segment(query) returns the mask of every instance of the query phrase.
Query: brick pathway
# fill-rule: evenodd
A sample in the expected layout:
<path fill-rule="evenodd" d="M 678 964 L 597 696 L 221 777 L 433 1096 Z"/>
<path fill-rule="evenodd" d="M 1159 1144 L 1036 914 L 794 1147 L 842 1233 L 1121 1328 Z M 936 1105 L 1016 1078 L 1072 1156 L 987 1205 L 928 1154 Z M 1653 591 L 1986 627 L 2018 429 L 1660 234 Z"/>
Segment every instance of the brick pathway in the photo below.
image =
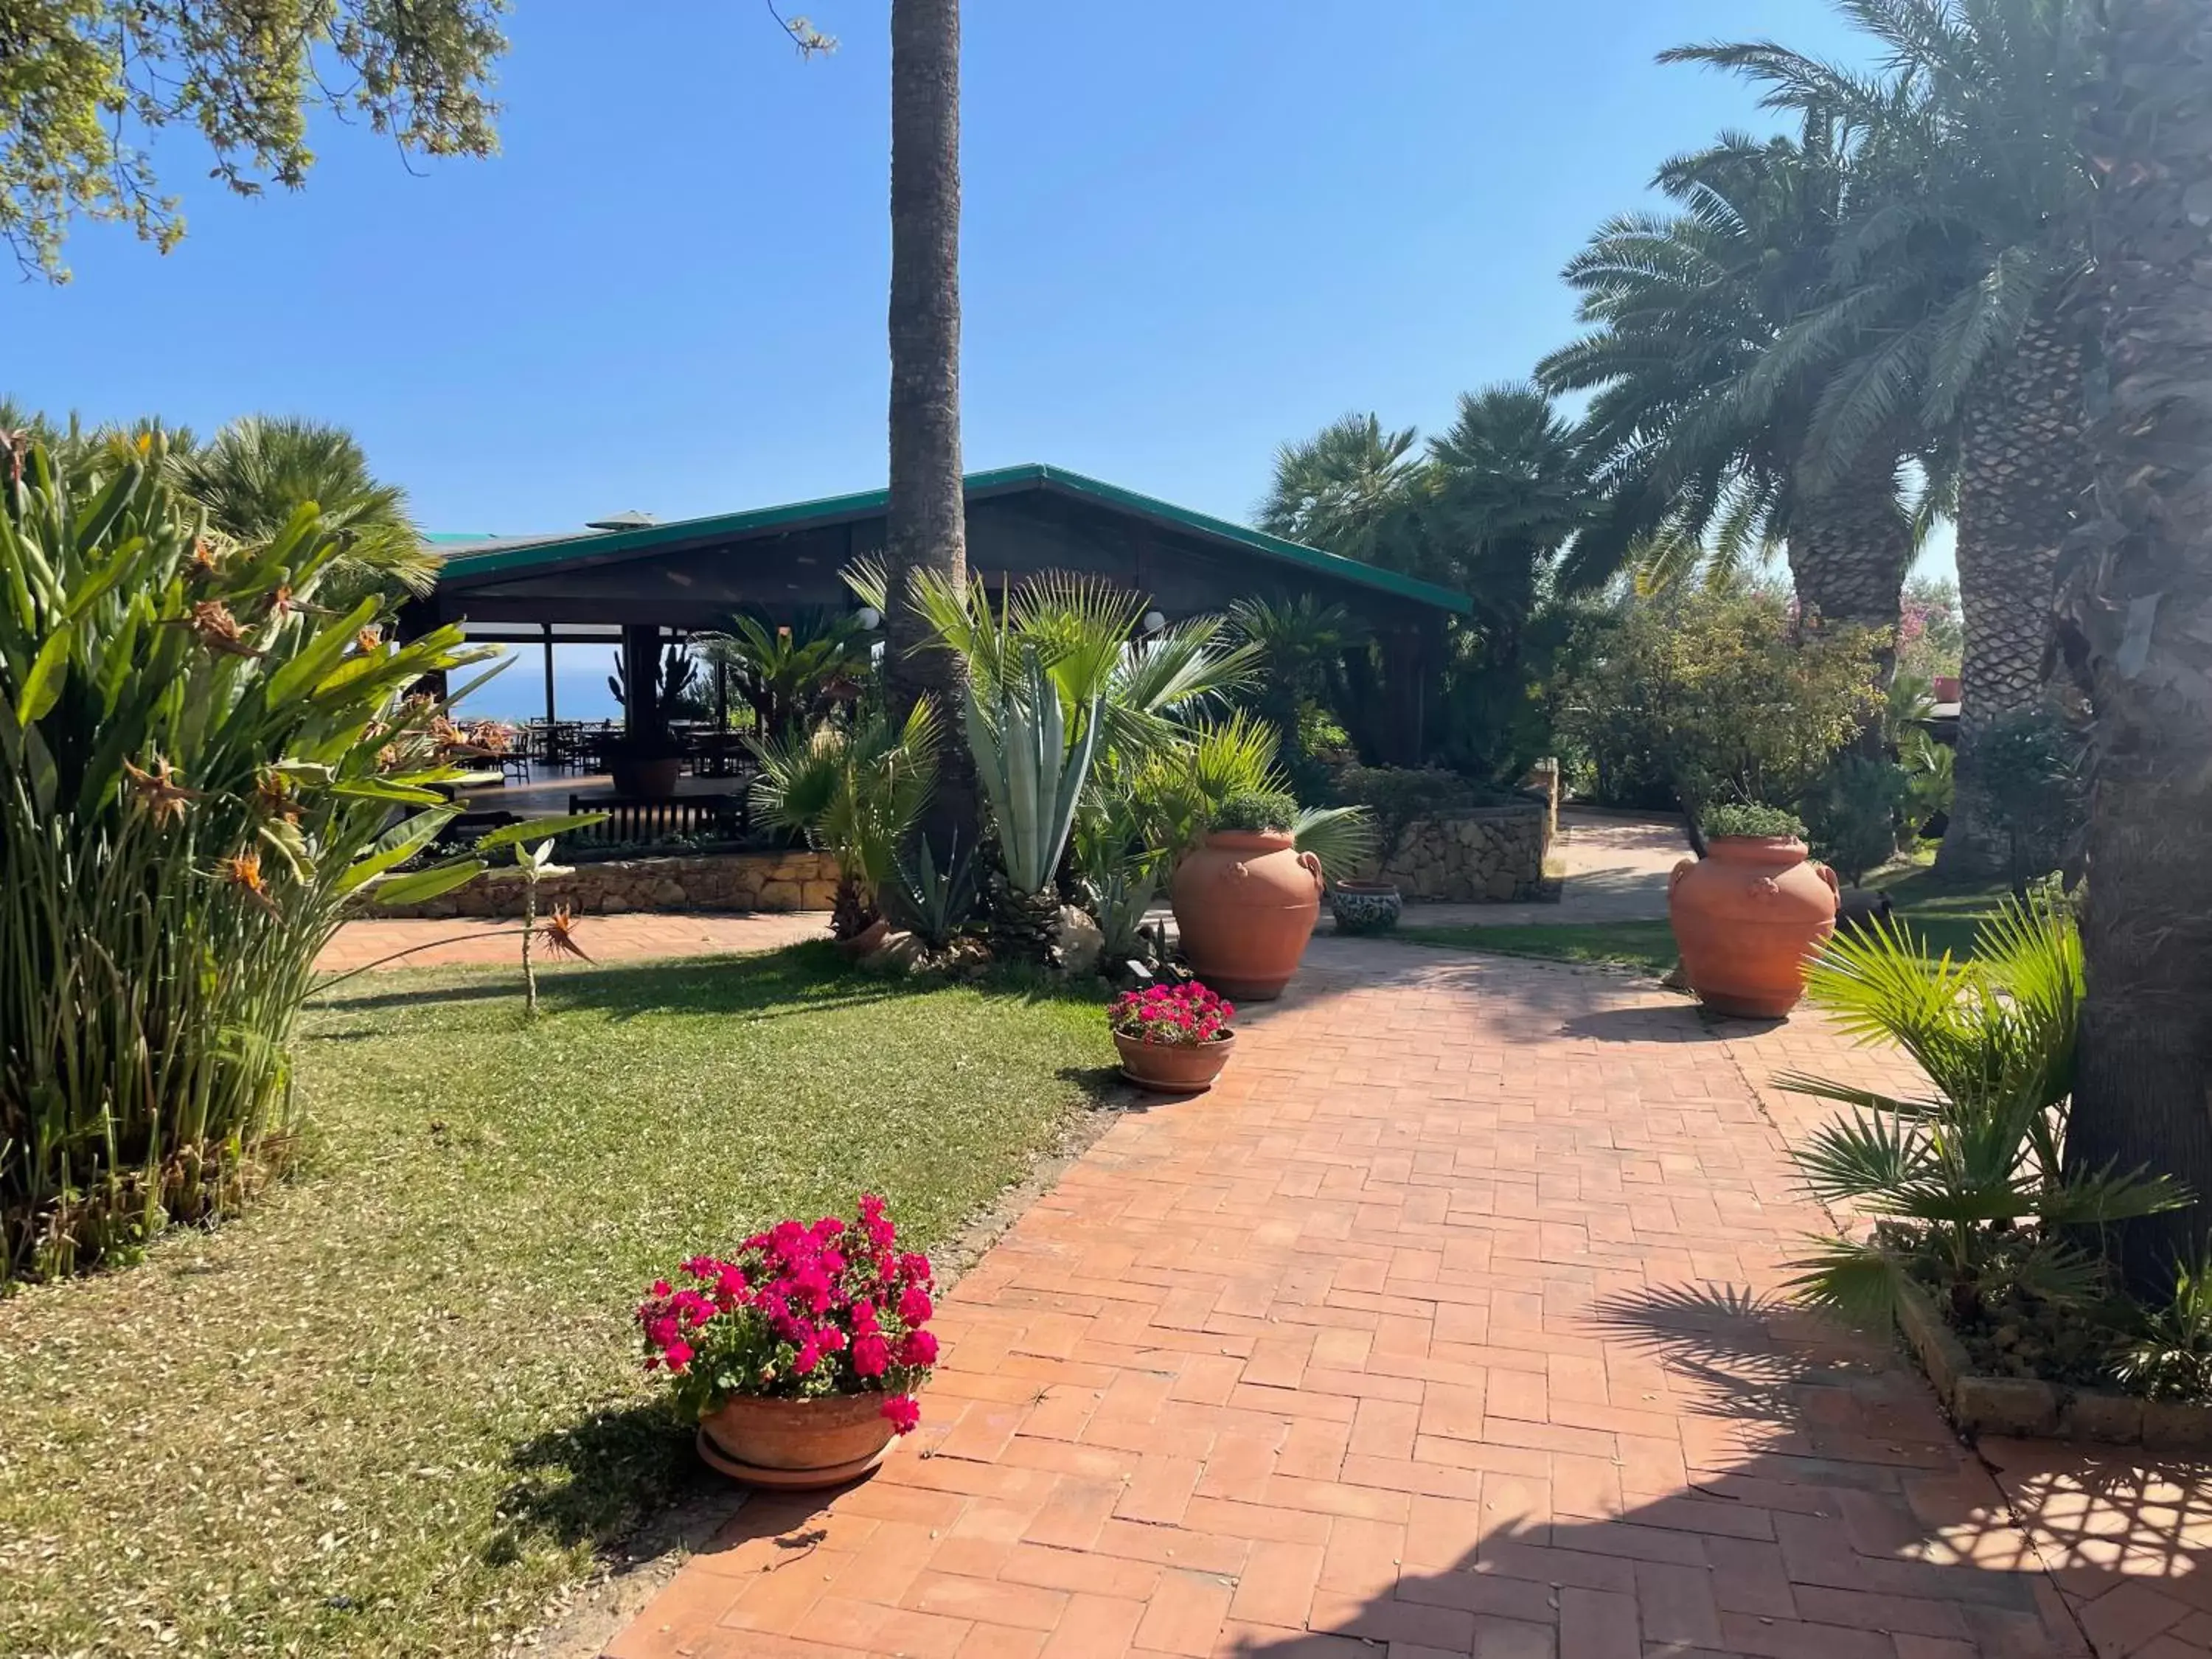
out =
<path fill-rule="evenodd" d="M 1566 878 L 1558 902 L 1475 903 L 1419 902 L 1407 905 L 1401 927 L 1547 925 L 1664 919 L 1667 914 L 1668 878 L 1688 850 L 1680 819 L 1639 818 L 1571 809 L 1562 809 L 1551 857 Z"/>
<path fill-rule="evenodd" d="M 594 961 L 620 961 L 775 949 L 799 941 L 827 935 L 827 914 L 683 914 L 633 913 L 579 918 L 575 937 Z M 434 945 L 386 964 L 392 968 L 489 963 L 512 964 L 519 962 L 519 921 L 466 919 L 368 919 L 346 922 L 317 959 L 317 968 L 327 972 L 359 969 L 416 945 Z"/>
<path fill-rule="evenodd" d="M 1881 1072 L 1816 1023 L 1705 1027 L 1687 1004 L 1619 977 L 1359 942 L 1317 940 L 1293 997 L 1249 1014 L 1225 1083 L 1210 1097 L 1129 1113 L 984 1257 L 941 1309 L 948 1358 L 925 1397 L 926 1423 L 872 1480 L 830 1497 L 756 1497 L 609 1647 L 613 1659 L 819 1659 L 836 1653 L 989 1657 L 1247 1654 L 1302 1659 L 1930 1659 L 2087 1654 L 2172 1659 L 2212 1651 L 2212 1498 L 2195 1472 L 2150 1473 L 2039 1447 L 1996 1447 L 1986 1464 L 1954 1441 L 1922 1382 L 1887 1354 L 1777 1305 L 1779 1265 L 1822 1219 L 1792 1193 L 1779 1139 L 1749 1082 L 1784 1064 Z"/>

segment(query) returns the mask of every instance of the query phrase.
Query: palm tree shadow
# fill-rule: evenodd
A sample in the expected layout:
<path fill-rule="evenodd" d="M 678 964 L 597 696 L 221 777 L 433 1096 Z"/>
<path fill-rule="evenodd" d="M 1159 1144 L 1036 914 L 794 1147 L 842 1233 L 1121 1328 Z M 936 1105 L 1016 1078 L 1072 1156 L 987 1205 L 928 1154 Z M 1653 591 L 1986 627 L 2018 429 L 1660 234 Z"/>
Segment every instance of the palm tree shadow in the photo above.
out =
<path fill-rule="evenodd" d="M 1604 1298 L 1586 1316 L 1629 1377 L 1641 1361 L 1661 1367 L 1669 1395 L 1687 1396 L 1680 1479 L 1651 1474 L 1668 1459 L 1665 1441 L 1618 1432 L 1619 1457 L 1555 1457 L 1549 1482 L 1413 1463 L 1403 1558 L 1395 1567 L 1348 1559 L 1333 1580 L 1327 1560 L 1303 1630 L 1246 1628 L 1226 1651 L 1286 1659 L 1413 1650 L 1477 1656 L 1751 1655 L 1864 1659 L 2070 1656 L 2106 1655 L 2205 1653 L 2212 1624 L 2212 1469 L 2144 1467 L 2123 1449 L 1984 1441 L 1979 1460 L 1960 1446 L 1922 1380 L 1890 1362 L 1885 1349 L 1787 1306 L 1730 1286 L 1674 1286 Z M 1544 1434 L 1492 1419 L 1482 1431 L 1509 1446 L 1574 1433 L 1572 1421 L 1632 1423 L 1638 1401 L 1616 1385 L 1610 1407 L 1554 1404 Z"/>

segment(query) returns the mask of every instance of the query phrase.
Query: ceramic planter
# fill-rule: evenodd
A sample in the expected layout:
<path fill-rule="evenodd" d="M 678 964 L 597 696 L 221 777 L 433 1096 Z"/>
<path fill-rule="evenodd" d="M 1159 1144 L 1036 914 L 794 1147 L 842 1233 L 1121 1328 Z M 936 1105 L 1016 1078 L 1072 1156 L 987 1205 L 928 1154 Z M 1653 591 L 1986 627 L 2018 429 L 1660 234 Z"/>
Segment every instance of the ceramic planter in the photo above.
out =
<path fill-rule="evenodd" d="M 883 1393 L 868 1393 L 805 1400 L 735 1397 L 701 1418 L 697 1444 L 702 1460 L 721 1473 L 755 1486 L 801 1491 L 842 1484 L 872 1470 L 881 1460 L 895 1431 L 892 1424 L 882 1415 Z"/>
<path fill-rule="evenodd" d="M 676 798 L 682 763 L 679 755 L 624 755 L 618 751 L 608 757 L 608 770 L 616 794 L 627 799 L 665 800 Z"/>
<path fill-rule="evenodd" d="M 1808 960 L 1832 933 L 1839 906 L 1836 877 L 1826 866 L 1807 860 L 1807 845 L 1791 837 L 1723 836 L 1712 839 L 1705 860 L 1686 859 L 1677 865 L 1669 881 L 1669 916 L 1686 977 L 1700 1001 L 1719 1012 L 1753 1018 L 1779 1018 L 1789 1013 L 1802 995 Z"/>
<path fill-rule="evenodd" d="M 1322 881 L 1319 862 L 1312 854 L 1297 853 L 1288 834 L 1216 831 L 1181 862 L 1173 877 L 1171 899 L 1182 951 L 1194 975 L 1209 987 L 1238 1002 L 1276 999 L 1295 973 L 1318 917 Z"/>
<path fill-rule="evenodd" d="M 1328 889 L 1328 902 L 1337 933 L 1353 935 L 1379 933 L 1396 927 L 1404 908 L 1401 891 L 1395 883 L 1347 881 L 1335 884 Z"/>
<path fill-rule="evenodd" d="M 1209 1090 L 1230 1059 L 1236 1039 L 1232 1031 L 1212 1042 L 1187 1046 L 1152 1043 L 1116 1032 L 1113 1036 L 1121 1057 L 1121 1074 L 1133 1084 L 1158 1092 L 1188 1094 Z"/>

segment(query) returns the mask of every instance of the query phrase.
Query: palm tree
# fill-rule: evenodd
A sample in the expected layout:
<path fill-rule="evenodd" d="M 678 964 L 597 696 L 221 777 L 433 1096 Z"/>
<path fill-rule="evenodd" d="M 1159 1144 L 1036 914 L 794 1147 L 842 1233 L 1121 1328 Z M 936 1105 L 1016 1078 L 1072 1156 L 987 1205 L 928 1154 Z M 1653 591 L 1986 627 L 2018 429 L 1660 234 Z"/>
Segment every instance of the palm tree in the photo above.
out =
<path fill-rule="evenodd" d="M 1278 448 L 1271 485 L 1255 517 L 1257 526 L 1271 534 L 1408 574 L 1429 574 L 1415 520 L 1423 481 L 1415 429 L 1385 430 L 1375 413 L 1340 416 L 1309 440 Z"/>
<path fill-rule="evenodd" d="M 889 483 L 885 550 L 890 602 L 885 609 L 887 682 L 894 710 L 901 715 L 930 695 L 947 709 L 962 706 L 957 657 L 928 648 L 931 630 L 908 599 L 915 574 L 926 572 L 959 590 L 967 581 L 959 401 L 960 324 L 959 0 L 891 0 L 891 275 L 888 319 L 890 362 Z M 975 798 L 964 754 L 955 744 L 946 757 L 935 815 L 952 832 L 973 826 Z"/>
<path fill-rule="evenodd" d="M 175 446 L 170 460 L 178 487 L 206 508 L 212 528 L 251 546 L 276 536 L 302 507 L 313 504 L 342 541 L 346 559 L 321 586 L 327 604 L 347 606 L 375 592 L 396 602 L 403 594 L 427 592 L 435 581 L 439 562 L 409 516 L 404 490 L 374 477 L 360 444 L 342 427 L 294 417 L 246 416 L 228 424 L 204 447 Z"/>
<path fill-rule="evenodd" d="M 733 618 L 730 632 L 697 635 L 692 642 L 708 665 L 729 678 L 753 713 L 758 732 L 778 736 L 792 725 L 809 719 L 826 702 L 852 699 L 866 677 L 870 666 L 867 635 L 854 615 L 817 609 L 801 611 L 788 626 L 778 626 L 763 615 L 748 612 Z"/>
<path fill-rule="evenodd" d="M 1816 476 L 1850 467 L 1869 439 L 1916 419 L 1955 514 L 1966 642 L 1955 803 L 1938 867 L 1960 876 L 1992 873 L 2002 857 L 1978 750 L 1996 722 L 2042 702 L 2057 558 L 2088 486 L 2083 428 L 2086 333 L 2069 300 L 2086 267 L 2082 225 L 2089 176 L 2069 138 L 2082 69 L 2071 0 L 1839 0 L 1839 9 L 1874 37 L 1881 61 L 1869 77 L 1764 42 L 1682 48 L 1664 57 L 1731 69 L 1762 84 L 1768 106 L 1842 113 L 1862 146 L 1860 202 L 1838 240 L 1831 302 L 1800 320 L 1781 344 L 1785 351 L 1860 342 L 1824 397 L 1814 432 Z"/>
<path fill-rule="evenodd" d="M 2204 1087 L 2212 1066 L 2212 0 L 2104 0 L 2100 68 L 2084 143 L 2099 181 L 2092 223 L 2110 402 L 2091 429 L 2096 465 L 2093 553 L 2067 592 L 2064 645 L 2092 684 L 2094 781 L 2088 839 L 2090 893 L 2084 927 L 2087 992 L 2068 1152 L 2090 1162 L 2168 1173 L 2190 1187 L 2199 1201 L 2185 1212 L 2134 1224 L 2124 1239 L 2130 1279 L 2163 1301 L 2176 1256 L 2203 1237 L 2212 1185 L 2212 1122 Z"/>
<path fill-rule="evenodd" d="M 1716 542 L 1725 554 L 1749 544 L 1784 544 L 1802 611 L 1830 622 L 1893 629 L 1914 545 L 1913 520 L 1899 497 L 1899 470 L 1911 451 L 1906 429 L 1885 429 L 1841 471 L 1820 467 L 1813 427 L 1827 377 L 1841 350 L 1777 352 L 1794 323 L 1826 301 L 1831 251 L 1856 185 L 1841 123 L 1810 113 L 1798 137 L 1725 135 L 1711 149 L 1667 163 L 1656 183 L 1680 209 L 1671 215 L 1632 214 L 1611 220 L 1565 273 L 1594 330 L 1541 362 L 1537 379 L 1550 392 L 1593 391 L 1584 424 L 1609 508 L 1579 539 L 1562 575 L 1577 586 L 1619 565 L 1638 543 L 1678 564 Z"/>

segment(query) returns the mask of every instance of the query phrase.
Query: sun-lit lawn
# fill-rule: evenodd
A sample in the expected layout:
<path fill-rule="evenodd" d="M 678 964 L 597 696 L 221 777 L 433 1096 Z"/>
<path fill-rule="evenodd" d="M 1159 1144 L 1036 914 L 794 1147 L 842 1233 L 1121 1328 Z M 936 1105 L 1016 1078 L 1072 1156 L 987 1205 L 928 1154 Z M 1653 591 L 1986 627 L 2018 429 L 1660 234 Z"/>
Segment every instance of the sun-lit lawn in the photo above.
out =
<path fill-rule="evenodd" d="M 960 987 L 916 990 L 847 973 L 825 945 L 762 957 L 568 970 L 547 975 L 547 1018 L 525 1027 L 511 972 L 439 969 L 356 978 L 306 1021 L 299 1079 L 312 1134 L 306 1172 L 221 1233 L 173 1236 L 137 1267 L 0 1300 L 0 1652 L 475 1654 L 538 1621 L 550 1596 L 588 1571 L 593 1552 L 692 1479 L 682 1435 L 639 1376 L 627 1316 L 641 1286 L 671 1262 L 787 1212 L 848 1211 L 863 1187 L 884 1192 L 914 1237 L 934 1244 L 1024 1170 L 1090 1101 L 1114 1055 L 1095 1004 Z"/>

